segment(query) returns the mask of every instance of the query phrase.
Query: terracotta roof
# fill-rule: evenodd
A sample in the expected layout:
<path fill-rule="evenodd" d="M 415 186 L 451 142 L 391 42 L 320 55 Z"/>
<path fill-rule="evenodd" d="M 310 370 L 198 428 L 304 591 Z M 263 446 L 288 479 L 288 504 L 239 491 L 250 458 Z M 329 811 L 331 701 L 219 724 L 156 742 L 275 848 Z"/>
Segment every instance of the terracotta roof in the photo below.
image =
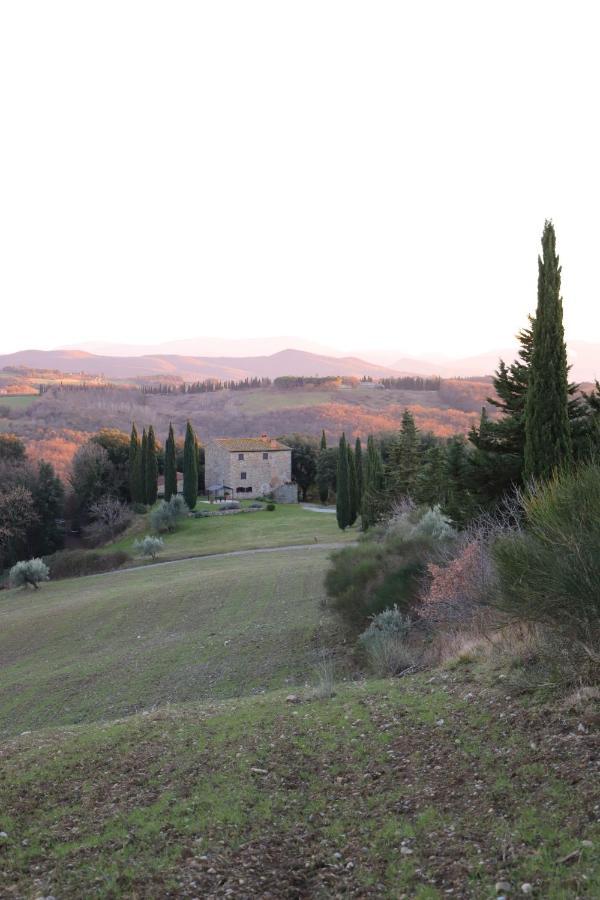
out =
<path fill-rule="evenodd" d="M 290 448 L 277 440 L 266 437 L 241 437 L 239 438 L 217 438 L 213 441 L 231 452 L 274 451 L 289 451 Z"/>

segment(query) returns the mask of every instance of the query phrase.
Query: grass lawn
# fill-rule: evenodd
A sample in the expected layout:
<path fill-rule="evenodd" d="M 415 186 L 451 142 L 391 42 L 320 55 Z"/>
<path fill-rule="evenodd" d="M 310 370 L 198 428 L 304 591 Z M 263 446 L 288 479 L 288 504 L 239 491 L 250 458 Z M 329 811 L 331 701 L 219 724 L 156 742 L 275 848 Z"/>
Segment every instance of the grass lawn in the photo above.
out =
<path fill-rule="evenodd" d="M 307 510 L 295 505 L 278 505 L 272 513 L 265 510 L 252 513 L 183 520 L 177 532 L 164 536 L 165 544 L 161 559 L 174 559 L 188 556 L 227 552 L 235 550 L 317 543 L 330 543 L 356 540 L 358 536 L 357 527 L 343 532 L 338 528 L 335 515 Z M 134 540 L 149 530 L 149 516 L 139 516 L 127 535 L 104 549 L 111 550 L 122 549 L 132 553 Z M 198 509 L 211 509 L 207 504 L 198 503 Z"/>
<path fill-rule="evenodd" d="M 449 896 L 487 900 L 501 893 L 519 897 L 526 882 L 530 895 L 551 900 L 600 896 L 597 748 L 597 732 L 577 730 L 579 718 L 505 696 L 506 688 L 484 689 L 465 673 L 430 673 L 402 680 L 346 685 L 332 698 L 288 704 L 283 693 L 229 702 L 213 707 L 191 704 L 115 723 L 29 734 L 1 745 L 0 829 L 7 833 L 0 851 L 0 864 L 6 896 L 107 897 L 313 897 L 442 898 Z M 495 890 L 498 880 L 510 883 L 509 892 Z"/>
<path fill-rule="evenodd" d="M 4 406 L 13 409 L 24 408 L 29 406 L 34 402 L 40 399 L 38 394 L 34 394 L 30 395 L 0 395 L 0 407 Z"/>
<path fill-rule="evenodd" d="M 18 590 L 0 592 L 0 736 L 46 725 L 112 718 L 173 701 L 237 696 L 301 681 L 313 671 L 321 639 L 331 640 L 329 615 L 320 607 L 328 552 L 319 548 L 207 560 L 190 560 L 151 569 L 139 568 L 113 574 L 50 582 L 37 592 Z"/>

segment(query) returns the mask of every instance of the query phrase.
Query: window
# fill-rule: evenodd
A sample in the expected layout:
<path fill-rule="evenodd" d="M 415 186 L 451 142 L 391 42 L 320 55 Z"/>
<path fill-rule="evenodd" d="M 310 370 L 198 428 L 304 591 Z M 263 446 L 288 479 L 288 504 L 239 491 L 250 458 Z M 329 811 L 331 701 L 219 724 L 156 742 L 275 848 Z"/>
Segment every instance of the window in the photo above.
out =
<path fill-rule="evenodd" d="M 242 453 L 238 453 L 238 460 L 244 460 L 244 454 Z"/>
<path fill-rule="evenodd" d="M 245 472 L 241 472 L 240 475 L 241 480 L 246 480 L 247 476 L 247 473 Z"/>
<path fill-rule="evenodd" d="M 263 460 L 268 460 L 269 456 L 268 452 L 263 452 Z"/>

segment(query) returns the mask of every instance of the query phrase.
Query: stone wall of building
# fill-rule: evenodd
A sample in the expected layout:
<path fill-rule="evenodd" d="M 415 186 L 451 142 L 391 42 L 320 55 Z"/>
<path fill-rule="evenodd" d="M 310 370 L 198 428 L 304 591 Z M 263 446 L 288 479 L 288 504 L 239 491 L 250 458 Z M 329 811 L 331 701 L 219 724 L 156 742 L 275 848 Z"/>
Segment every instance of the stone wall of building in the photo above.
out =
<path fill-rule="evenodd" d="M 235 497 L 255 497 L 291 481 L 291 451 L 253 451 L 240 454 L 234 451 L 229 453 L 229 479 L 226 483 L 233 487 Z M 253 490 L 238 494 L 235 490 L 239 487 L 251 488 Z M 243 459 L 238 459 L 241 454 Z M 262 458 L 267 454 L 267 459 Z M 246 478 L 242 477 L 245 472 Z"/>
<path fill-rule="evenodd" d="M 205 449 L 205 482 L 207 486 L 215 484 L 224 484 L 232 488 L 234 499 L 250 499 L 271 491 L 291 482 L 291 450 L 232 451 L 216 442 L 208 442 Z M 238 488 L 250 488 L 253 490 L 237 491 Z"/>

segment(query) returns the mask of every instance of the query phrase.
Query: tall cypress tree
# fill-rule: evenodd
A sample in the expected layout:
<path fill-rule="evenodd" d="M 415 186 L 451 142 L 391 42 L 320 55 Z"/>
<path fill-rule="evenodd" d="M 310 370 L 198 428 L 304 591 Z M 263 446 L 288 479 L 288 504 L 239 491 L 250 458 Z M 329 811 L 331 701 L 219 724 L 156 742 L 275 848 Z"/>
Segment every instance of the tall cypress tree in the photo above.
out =
<path fill-rule="evenodd" d="M 355 443 L 355 448 L 354 453 L 356 473 L 357 493 L 357 509 L 360 514 L 362 507 L 362 500 L 364 488 L 364 468 L 362 452 L 362 447 L 360 437 L 357 437 Z"/>
<path fill-rule="evenodd" d="M 355 457 L 352 448 L 347 443 L 348 465 L 348 481 L 349 503 L 349 526 L 353 525 L 357 519 L 358 511 L 358 492 L 357 477 L 355 461 Z"/>
<path fill-rule="evenodd" d="M 375 444 L 373 435 L 368 435 L 367 448 L 361 522 L 364 531 L 377 522 L 382 502 L 382 496 L 385 484 L 384 466 L 380 451 Z"/>
<path fill-rule="evenodd" d="M 154 430 L 152 425 L 150 425 L 147 437 L 146 465 L 145 470 L 146 496 L 146 503 L 151 506 L 156 502 L 158 490 L 158 465 L 156 439 Z"/>
<path fill-rule="evenodd" d="M 198 494 L 198 468 L 196 442 L 196 437 L 190 422 L 188 420 L 186 428 L 184 447 L 183 478 L 183 495 L 186 503 L 189 509 L 193 510 L 196 506 Z"/>
<path fill-rule="evenodd" d="M 140 477 L 141 471 L 140 459 L 141 449 L 140 442 L 135 422 L 132 425 L 129 449 L 129 489 L 131 501 L 135 503 L 143 503 L 143 496 L 144 492 Z"/>
<path fill-rule="evenodd" d="M 569 394 L 567 358 L 564 337 L 562 299 L 560 294 L 561 280 L 561 269 L 556 251 L 556 238 L 553 223 L 546 221 L 542 238 L 542 256 L 538 258 L 538 300 L 532 338 L 531 362 L 525 407 L 525 438 L 524 473 L 526 478 L 548 478 L 561 465 L 572 461 L 573 451 L 569 419 Z"/>
<path fill-rule="evenodd" d="M 140 485 L 141 499 L 141 503 L 148 504 L 147 495 L 146 470 L 147 466 L 148 444 L 146 429 L 144 427 L 142 436 L 138 467 L 138 476 Z"/>
<path fill-rule="evenodd" d="M 322 432 L 320 444 L 320 451 L 325 450 L 327 449 L 327 445 L 326 436 L 323 428 Z"/>
<path fill-rule="evenodd" d="M 349 476 L 348 451 L 345 434 L 342 434 L 339 443 L 337 465 L 336 490 L 336 515 L 339 528 L 345 530 L 350 523 L 350 499 Z"/>
<path fill-rule="evenodd" d="M 165 445 L 165 473 L 164 492 L 165 500 L 169 501 L 171 497 L 177 494 L 177 483 L 176 452 L 175 441 L 172 423 L 170 423 L 168 436 Z"/>

